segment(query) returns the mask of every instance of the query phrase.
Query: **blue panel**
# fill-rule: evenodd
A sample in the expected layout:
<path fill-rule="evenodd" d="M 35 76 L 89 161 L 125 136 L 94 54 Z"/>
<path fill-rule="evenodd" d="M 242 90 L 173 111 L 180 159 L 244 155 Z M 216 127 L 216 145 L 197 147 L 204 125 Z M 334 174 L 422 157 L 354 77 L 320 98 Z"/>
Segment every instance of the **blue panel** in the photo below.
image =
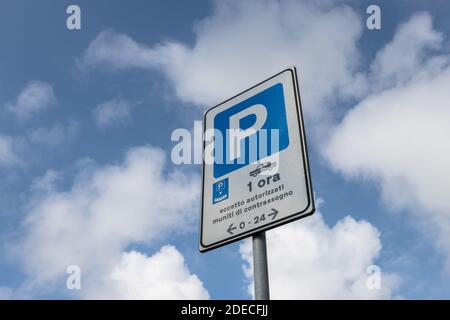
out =
<path fill-rule="evenodd" d="M 219 181 L 213 184 L 213 204 L 228 199 L 229 194 L 228 181 L 228 177 L 224 179 Z"/>
<path fill-rule="evenodd" d="M 283 86 L 280 82 L 271 87 L 217 114 L 214 119 L 214 128 L 218 130 L 222 133 L 223 143 L 215 139 L 214 145 L 215 151 L 219 148 L 222 148 L 222 152 L 215 152 L 215 157 L 222 154 L 224 159 L 215 158 L 213 170 L 214 178 L 218 178 L 229 173 L 246 166 L 251 163 L 277 153 L 288 147 L 289 140 Z M 257 104 L 263 105 L 267 112 L 267 117 L 265 122 L 259 131 L 241 141 L 241 158 L 230 160 L 230 135 L 228 129 L 230 129 L 230 117 L 240 112 Z M 239 120 L 239 128 L 242 130 L 248 129 L 254 125 L 256 121 L 256 115 L 250 114 Z M 271 129 L 278 129 L 279 143 L 272 144 L 272 139 L 278 138 Z M 250 148 L 251 145 L 256 145 L 258 148 Z"/>

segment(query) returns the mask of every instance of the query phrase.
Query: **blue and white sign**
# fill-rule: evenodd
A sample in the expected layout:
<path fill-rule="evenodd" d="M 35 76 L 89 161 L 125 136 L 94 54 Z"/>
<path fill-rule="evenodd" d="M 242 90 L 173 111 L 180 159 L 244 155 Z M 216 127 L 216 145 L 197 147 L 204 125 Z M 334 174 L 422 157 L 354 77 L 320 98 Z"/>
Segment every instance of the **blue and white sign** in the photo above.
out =
<path fill-rule="evenodd" d="M 251 235 L 309 215 L 314 212 L 314 205 L 301 107 L 295 68 L 289 68 L 232 98 L 208 110 L 204 116 L 204 152 L 202 206 L 200 234 L 200 251 L 206 251 Z"/>
<path fill-rule="evenodd" d="M 225 179 L 218 181 L 213 184 L 213 203 L 216 203 L 227 199 L 228 197 L 228 178 L 225 178 Z"/>

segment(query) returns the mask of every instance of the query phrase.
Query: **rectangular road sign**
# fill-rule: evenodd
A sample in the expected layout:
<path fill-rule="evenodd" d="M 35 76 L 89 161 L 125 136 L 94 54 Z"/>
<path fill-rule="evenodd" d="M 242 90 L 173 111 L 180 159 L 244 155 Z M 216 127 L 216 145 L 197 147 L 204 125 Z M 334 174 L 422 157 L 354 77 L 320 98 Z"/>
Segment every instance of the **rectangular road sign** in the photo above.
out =
<path fill-rule="evenodd" d="M 300 218 L 313 214 L 315 209 L 314 204 L 297 76 L 295 68 L 289 68 L 206 111 L 204 115 L 203 174 L 202 200 L 199 249 L 203 252 Z"/>

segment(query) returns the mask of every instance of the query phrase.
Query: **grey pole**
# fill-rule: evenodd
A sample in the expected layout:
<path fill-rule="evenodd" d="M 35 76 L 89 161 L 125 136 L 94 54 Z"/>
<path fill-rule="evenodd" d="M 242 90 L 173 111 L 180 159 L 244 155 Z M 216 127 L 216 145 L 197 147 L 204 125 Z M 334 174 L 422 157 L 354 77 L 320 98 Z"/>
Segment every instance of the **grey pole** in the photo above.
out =
<path fill-rule="evenodd" d="M 270 300 L 269 285 L 268 269 L 267 256 L 266 239 L 265 232 L 263 231 L 257 233 L 253 235 L 253 257 L 254 277 L 255 299 L 258 300 Z"/>

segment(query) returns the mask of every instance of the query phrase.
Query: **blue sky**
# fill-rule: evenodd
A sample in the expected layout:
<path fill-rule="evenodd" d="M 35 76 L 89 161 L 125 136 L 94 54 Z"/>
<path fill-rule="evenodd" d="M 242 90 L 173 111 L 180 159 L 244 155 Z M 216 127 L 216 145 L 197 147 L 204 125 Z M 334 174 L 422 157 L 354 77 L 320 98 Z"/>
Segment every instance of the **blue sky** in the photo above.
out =
<path fill-rule="evenodd" d="M 247 270 L 249 242 L 239 242 L 201 255 L 197 248 L 201 165 L 174 165 L 171 161 L 171 132 L 177 128 L 193 129 L 194 120 L 200 120 L 205 109 L 293 64 L 299 69 L 302 100 L 305 111 L 314 192 L 320 203 L 317 215 L 268 233 L 272 296 L 280 298 L 447 298 L 450 292 L 449 204 L 445 192 L 450 186 L 447 139 L 450 108 L 444 88 L 449 85 L 449 4 L 444 1 L 328 1 L 303 1 L 184 1 L 75 1 L 81 7 L 81 30 L 67 30 L 65 10 L 72 1 L 1 1 L 0 12 L 0 168 L 0 298 L 181 298 L 250 299 L 251 271 Z M 366 29 L 366 7 L 377 3 L 381 7 L 382 30 Z M 67 265 L 81 265 L 83 289 L 66 289 Z M 366 289 L 367 266 L 374 264 L 382 269 L 382 289 Z M 305 241 L 311 246 L 294 245 Z"/>

